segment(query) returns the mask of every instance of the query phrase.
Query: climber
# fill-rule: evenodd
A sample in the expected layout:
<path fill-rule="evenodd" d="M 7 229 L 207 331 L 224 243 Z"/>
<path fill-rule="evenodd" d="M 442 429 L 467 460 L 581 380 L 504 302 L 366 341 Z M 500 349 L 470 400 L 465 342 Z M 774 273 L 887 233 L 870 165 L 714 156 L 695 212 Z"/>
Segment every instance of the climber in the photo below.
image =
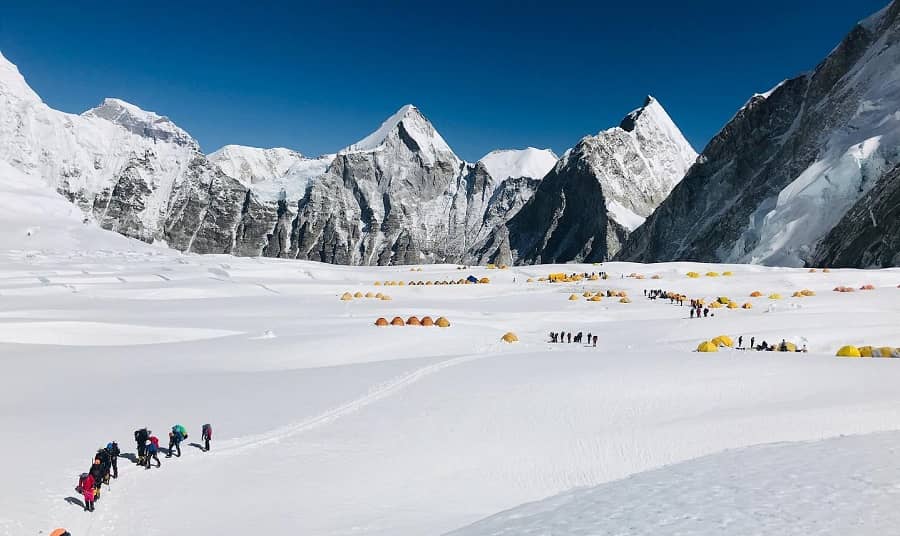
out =
<path fill-rule="evenodd" d="M 201 437 L 204 442 L 204 451 L 208 452 L 210 449 L 210 442 L 212 435 L 212 429 L 210 424 L 204 424 L 202 427 Z"/>

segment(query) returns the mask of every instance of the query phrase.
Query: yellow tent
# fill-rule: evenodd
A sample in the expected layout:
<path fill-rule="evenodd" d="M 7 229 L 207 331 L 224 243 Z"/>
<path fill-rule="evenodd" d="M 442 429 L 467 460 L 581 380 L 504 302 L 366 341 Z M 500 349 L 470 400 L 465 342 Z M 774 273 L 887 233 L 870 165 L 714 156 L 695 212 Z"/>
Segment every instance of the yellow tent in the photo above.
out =
<path fill-rule="evenodd" d="M 592 293 L 587 291 L 586 291 L 581 295 L 586 298 L 587 298 L 592 296 Z"/>
<path fill-rule="evenodd" d="M 602 301 L 602 297 L 598 295 L 595 295 L 588 299 L 588 301 L 597 302 L 598 302 Z"/>
<path fill-rule="evenodd" d="M 347 292 L 346 292 L 342 294 L 340 298 L 343 301 L 349 301 L 353 299 L 353 295 L 351 293 Z"/>
<path fill-rule="evenodd" d="M 847 345 L 842 347 L 837 351 L 836 356 L 842 357 L 846 357 L 857 358 L 862 357 L 858 348 L 851 345 Z"/>
<path fill-rule="evenodd" d="M 529 278 L 528 277 L 527 282 L 530 283 L 534 282 L 534 279 L 533 278 Z"/>
<path fill-rule="evenodd" d="M 697 352 L 718 352 L 718 348 L 717 345 L 710 341 L 704 341 L 699 344 L 697 348 Z"/>
<path fill-rule="evenodd" d="M 807 297 L 816 295 L 814 291 L 808 289 L 804 289 L 799 292 L 802 294 L 802 295 Z"/>
<path fill-rule="evenodd" d="M 776 345 L 775 346 L 776 351 L 780 351 L 795 352 L 797 351 L 797 345 L 791 342 L 785 342 L 784 347 L 785 345 L 785 350 L 781 350 L 781 345 L 780 343 Z"/>
<path fill-rule="evenodd" d="M 630 299 L 626 297 L 622 297 L 619 301 L 621 303 L 631 303 L 631 301 Z"/>
<path fill-rule="evenodd" d="M 859 346 L 858 349 L 861 357 L 873 357 L 873 347 L 871 346 Z"/>
<path fill-rule="evenodd" d="M 718 346 L 722 346 L 733 347 L 734 345 L 733 340 L 729 336 L 725 335 L 721 335 L 714 338 L 710 341 Z"/>
<path fill-rule="evenodd" d="M 708 277 L 718 277 L 720 274 L 717 272 L 711 271 L 704 274 Z"/>
<path fill-rule="evenodd" d="M 518 342 L 519 340 L 517 336 L 512 332 L 508 332 L 502 336 L 501 340 L 507 343 L 511 343 Z"/>
<path fill-rule="evenodd" d="M 550 274 L 549 274 L 548 278 L 550 282 L 560 282 L 565 280 L 567 276 L 563 273 L 552 273 Z"/>
<path fill-rule="evenodd" d="M 353 296 L 355 298 L 363 298 L 364 296 L 364 295 L 361 291 L 357 291 Z"/>
<path fill-rule="evenodd" d="M 808 273 L 815 273 L 818 271 L 814 268 L 810 268 L 808 271 Z"/>
<path fill-rule="evenodd" d="M 374 298 L 375 296 L 375 294 L 371 292 L 367 292 L 365 295 L 365 298 Z"/>
<path fill-rule="evenodd" d="M 387 295 L 382 295 L 380 299 L 384 301 L 390 301 L 392 300 L 391 296 Z"/>
<path fill-rule="evenodd" d="M 687 272 L 686 276 L 690 278 L 699 278 L 700 276 L 701 275 L 697 272 L 692 271 L 688 272 Z"/>
<path fill-rule="evenodd" d="M 579 299 L 578 295 L 574 294 L 571 294 L 568 299 L 570 301 L 575 301 L 579 300 Z"/>
<path fill-rule="evenodd" d="M 450 323 L 446 318 L 441 316 L 435 321 L 435 325 L 442 328 L 450 327 Z"/>
<path fill-rule="evenodd" d="M 721 273 L 723 274 L 721 275 L 726 276 L 733 276 L 733 272 L 731 271 L 725 271 Z"/>
<path fill-rule="evenodd" d="M 727 308 L 731 309 L 735 309 L 739 307 L 738 306 L 737 303 L 732 301 L 727 305 Z"/>
<path fill-rule="evenodd" d="M 752 304 L 748 302 L 746 303 L 744 303 L 741 307 L 744 309 L 750 309 L 752 308 Z"/>
<path fill-rule="evenodd" d="M 721 303 L 717 301 L 713 301 L 713 302 L 709 304 L 709 308 L 713 309 L 722 307 L 722 305 Z"/>
<path fill-rule="evenodd" d="M 490 279 L 486 277 L 482 277 L 479 281 L 479 283 L 483 284 L 487 284 L 490 283 Z"/>
<path fill-rule="evenodd" d="M 885 358 L 896 357 L 900 357 L 900 348 L 885 347 L 881 347 L 873 350 L 873 356 L 875 353 L 879 357 Z"/>
<path fill-rule="evenodd" d="M 374 286 L 380 286 L 383 284 L 379 281 L 375 281 L 377 282 L 374 282 Z"/>
<path fill-rule="evenodd" d="M 398 286 L 405 286 L 405 283 L 402 281 L 398 281 Z"/>
<path fill-rule="evenodd" d="M 722 304 L 725 305 L 729 304 L 731 301 L 728 297 L 720 296 L 717 301 Z"/>
<path fill-rule="evenodd" d="M 776 300 L 782 299 L 782 297 L 781 295 L 777 293 L 774 293 L 769 295 L 769 299 Z"/>
<path fill-rule="evenodd" d="M 383 296 L 383 294 L 379 292 L 380 293 L 376 293 L 375 296 L 376 299 L 381 299 Z"/>

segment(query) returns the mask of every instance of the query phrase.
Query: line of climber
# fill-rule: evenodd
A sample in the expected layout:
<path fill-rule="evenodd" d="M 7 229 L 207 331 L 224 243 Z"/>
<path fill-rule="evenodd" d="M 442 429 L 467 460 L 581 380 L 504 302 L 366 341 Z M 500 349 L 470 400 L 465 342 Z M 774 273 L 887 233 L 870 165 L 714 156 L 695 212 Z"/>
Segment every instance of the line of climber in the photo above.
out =
<path fill-rule="evenodd" d="M 131 458 L 137 465 L 150 469 L 152 461 L 156 461 L 157 468 L 162 467 L 158 455 L 160 451 L 159 440 L 147 426 L 133 432 L 137 448 L 137 455 L 129 454 L 123 454 L 115 441 L 108 443 L 106 447 L 100 448 L 94 456 L 89 471 L 80 475 L 75 491 L 82 495 L 84 511 L 93 512 L 103 484 L 109 485 L 111 479 L 118 479 L 118 469 L 117 462 L 119 457 Z M 181 456 L 181 443 L 188 438 L 188 434 L 183 425 L 175 424 L 169 433 L 169 444 L 166 450 L 166 457 Z M 210 451 L 210 442 L 212 438 L 212 428 L 209 423 L 202 426 L 201 438 L 205 444 L 196 446 L 205 452 Z"/>

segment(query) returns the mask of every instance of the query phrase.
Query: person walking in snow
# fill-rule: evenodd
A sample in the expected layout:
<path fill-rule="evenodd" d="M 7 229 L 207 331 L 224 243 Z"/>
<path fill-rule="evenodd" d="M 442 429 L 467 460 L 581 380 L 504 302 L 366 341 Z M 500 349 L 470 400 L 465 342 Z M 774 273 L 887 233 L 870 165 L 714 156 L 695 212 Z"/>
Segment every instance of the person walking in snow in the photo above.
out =
<path fill-rule="evenodd" d="M 750 348 L 753 349 L 755 348 L 755 336 L 753 337 L 751 337 L 750 344 Z"/>
<path fill-rule="evenodd" d="M 89 472 L 82 482 L 81 486 L 81 490 L 84 500 L 84 511 L 94 512 L 95 491 L 94 484 L 95 486 L 94 478 Z"/>
<path fill-rule="evenodd" d="M 157 467 L 160 468 L 161 466 L 161 462 L 158 457 L 159 445 L 159 439 L 155 436 L 150 436 L 148 442 L 146 446 L 145 465 L 146 469 L 150 469 L 151 465 L 151 460 L 155 460 L 158 464 Z"/>
<path fill-rule="evenodd" d="M 693 319 L 694 317 L 694 309 L 692 308 L 690 312 L 690 318 Z"/>
<path fill-rule="evenodd" d="M 704 307 L 703 312 L 704 317 L 708 317 L 709 313 L 709 308 L 705 308 Z"/>
<path fill-rule="evenodd" d="M 146 462 L 145 458 L 146 456 L 146 446 L 151 433 L 149 429 L 147 427 L 134 431 L 134 437 L 137 448 L 137 463 L 143 466 Z"/>
<path fill-rule="evenodd" d="M 570 331 L 567 335 L 567 342 L 570 343 L 572 342 L 572 334 Z"/>
<path fill-rule="evenodd" d="M 116 442 L 115 441 L 108 443 L 106 449 L 109 454 L 110 461 L 111 475 L 112 479 L 116 479 L 118 475 L 117 463 L 117 459 L 121 452 Z"/>
<path fill-rule="evenodd" d="M 108 484 L 109 482 L 111 465 L 109 453 L 104 446 L 97 451 L 95 458 L 95 463 L 99 462 L 101 479 L 99 480 L 103 483 Z"/>
<path fill-rule="evenodd" d="M 99 494 L 103 479 L 104 472 L 100 460 L 95 457 L 88 472 L 91 478 L 92 486 L 94 489 L 94 500 L 99 498 Z"/>
<path fill-rule="evenodd" d="M 181 454 L 180 443 L 188 437 L 185 428 L 181 425 L 174 425 L 169 434 L 169 445 L 166 457 L 172 457 L 173 451 L 177 452 L 176 456 L 180 458 Z"/>
<path fill-rule="evenodd" d="M 597 345 L 598 337 L 599 336 L 595 335 L 593 337 L 593 347 L 596 347 Z"/>
<path fill-rule="evenodd" d="M 210 450 L 210 441 L 212 437 L 212 429 L 210 424 L 204 424 L 202 427 L 201 438 L 204 442 L 204 451 L 207 452 Z"/>
<path fill-rule="evenodd" d="M 742 336 L 739 336 L 738 339 L 738 348 L 740 349 L 743 347 L 742 344 L 743 339 Z"/>

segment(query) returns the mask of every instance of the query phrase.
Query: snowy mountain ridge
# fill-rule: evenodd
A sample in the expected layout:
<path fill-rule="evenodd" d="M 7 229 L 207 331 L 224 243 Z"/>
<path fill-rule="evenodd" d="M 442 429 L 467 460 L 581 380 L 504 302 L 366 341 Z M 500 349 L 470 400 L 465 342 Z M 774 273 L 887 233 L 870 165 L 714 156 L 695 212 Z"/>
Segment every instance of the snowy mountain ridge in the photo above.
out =
<path fill-rule="evenodd" d="M 539 149 L 530 147 L 520 150 L 511 149 L 495 150 L 490 152 L 479 160 L 493 177 L 499 180 L 522 177 L 543 178 L 555 165 L 559 157 L 550 149 Z"/>
<path fill-rule="evenodd" d="M 855 224 L 844 228 L 850 235 L 830 233 L 853 206 L 900 162 L 900 85 L 900 5 L 897 1 L 855 26 L 839 45 L 812 71 L 783 82 L 765 94 L 754 96 L 706 147 L 698 163 L 646 223 L 631 236 L 619 257 L 623 260 L 663 261 L 676 259 L 752 263 L 788 266 L 816 265 L 837 260 L 820 252 L 841 250 L 840 262 L 861 266 L 890 266 L 900 263 L 900 246 L 856 242 L 862 228 Z M 891 222 L 891 218 L 874 213 L 872 220 Z M 857 244 L 849 249 L 835 245 L 834 241 Z M 875 239 L 880 233 L 866 233 Z"/>

